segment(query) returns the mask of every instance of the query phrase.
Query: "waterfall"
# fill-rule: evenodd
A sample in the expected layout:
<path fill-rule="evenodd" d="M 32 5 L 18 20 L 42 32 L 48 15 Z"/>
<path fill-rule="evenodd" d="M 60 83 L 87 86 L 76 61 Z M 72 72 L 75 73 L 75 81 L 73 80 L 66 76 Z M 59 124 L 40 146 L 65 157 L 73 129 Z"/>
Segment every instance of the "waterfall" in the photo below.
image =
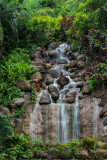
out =
<path fill-rule="evenodd" d="M 57 88 L 59 92 L 59 98 L 56 103 L 52 103 L 52 97 L 51 100 L 51 104 L 47 105 L 40 105 L 39 103 L 40 97 L 43 92 L 43 90 L 38 97 L 37 103 L 32 114 L 31 113 L 30 132 L 30 136 L 34 138 L 33 139 L 37 138 L 41 138 L 46 139 L 55 140 L 55 138 L 58 143 L 63 143 L 67 141 L 72 138 L 79 139 L 79 109 L 78 94 L 76 94 L 75 99 L 75 103 L 70 104 L 70 103 L 65 102 L 61 99 L 65 98 L 65 90 L 68 89 L 69 91 L 69 86 L 72 85 L 72 88 L 76 88 L 75 82 L 70 78 L 70 74 L 68 71 L 66 76 L 69 80 L 69 84 L 66 85 L 61 89 L 58 88 L 57 79 L 56 77 L 54 80 L 54 81 L 53 85 Z M 62 64 L 57 64 L 57 60 L 60 59 L 58 58 L 67 60 L 67 61 L 69 65 L 69 60 L 66 58 L 65 51 L 64 51 L 66 47 L 70 47 L 66 44 L 61 44 L 56 50 L 58 51 L 58 55 L 56 60 L 56 64 L 52 67 L 52 69 L 56 69 L 61 71 L 62 73 L 64 70 L 64 65 Z"/>

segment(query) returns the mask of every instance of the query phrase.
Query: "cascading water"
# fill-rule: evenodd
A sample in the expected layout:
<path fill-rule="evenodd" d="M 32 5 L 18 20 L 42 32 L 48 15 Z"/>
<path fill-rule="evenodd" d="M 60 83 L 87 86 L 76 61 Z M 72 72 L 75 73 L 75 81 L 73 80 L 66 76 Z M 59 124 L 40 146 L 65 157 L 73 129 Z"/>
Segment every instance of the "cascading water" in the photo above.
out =
<path fill-rule="evenodd" d="M 33 113 L 31 114 L 30 133 L 31 137 L 33 137 L 33 139 L 38 138 L 49 139 L 53 140 L 52 136 L 58 143 L 63 143 L 68 140 L 72 138 L 79 139 L 79 111 L 78 94 L 76 94 L 75 101 L 75 103 L 71 104 L 64 102 L 63 100 L 65 97 L 65 90 L 70 88 L 68 87 L 71 86 L 75 89 L 76 87 L 75 82 L 70 78 L 70 74 L 68 71 L 66 77 L 68 77 L 69 81 L 69 84 L 66 85 L 60 89 L 58 88 L 57 79 L 58 78 L 54 79 L 54 83 L 53 84 L 59 91 L 59 98 L 56 103 L 52 103 L 52 99 L 50 105 L 46 105 L 42 107 L 43 106 L 39 105 L 39 99 L 41 98 L 38 98 L 38 102 L 34 109 Z M 70 47 L 66 44 L 62 44 L 56 49 L 58 53 L 57 60 L 56 58 L 56 63 L 53 67 L 52 69 L 56 69 L 61 71 L 63 74 L 64 69 L 64 65 L 62 64 L 58 64 L 57 61 L 59 59 L 65 59 L 69 65 L 69 60 L 67 59 L 65 55 L 65 51 L 64 51 L 66 47 Z M 40 94 L 38 97 L 39 97 L 42 95 Z M 53 134 L 56 134 L 56 136 L 54 135 L 53 137 Z M 52 127 L 53 129 L 53 130 L 51 129 Z"/>

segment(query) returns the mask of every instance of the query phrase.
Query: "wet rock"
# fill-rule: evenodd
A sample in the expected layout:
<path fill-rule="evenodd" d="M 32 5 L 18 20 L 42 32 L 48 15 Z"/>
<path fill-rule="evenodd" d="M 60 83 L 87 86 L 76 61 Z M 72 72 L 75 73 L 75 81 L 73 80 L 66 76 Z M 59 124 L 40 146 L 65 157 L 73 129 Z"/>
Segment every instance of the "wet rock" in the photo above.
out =
<path fill-rule="evenodd" d="M 51 96 L 55 101 L 59 99 L 59 92 L 57 88 L 53 85 L 49 85 L 48 90 L 51 94 Z"/>
<path fill-rule="evenodd" d="M 40 59 L 35 58 L 32 62 L 32 65 L 39 66 L 45 66 L 42 60 Z"/>
<path fill-rule="evenodd" d="M 52 67 L 52 65 L 50 64 L 46 64 L 46 67 L 47 69 Z"/>
<path fill-rule="evenodd" d="M 101 99 L 101 104 L 99 104 L 103 107 L 106 103 L 107 105 L 107 95 L 104 95 Z"/>
<path fill-rule="evenodd" d="M 66 98 L 62 99 L 63 102 L 70 103 L 75 103 L 75 97 L 70 97 L 72 98 Z"/>
<path fill-rule="evenodd" d="M 105 95 L 107 94 L 106 85 L 105 87 L 101 88 L 103 87 L 99 87 L 97 88 L 93 91 L 92 92 L 92 96 L 96 98 L 100 98 Z"/>
<path fill-rule="evenodd" d="M 29 83 L 24 79 L 21 79 L 21 77 L 18 81 L 14 82 L 14 85 L 18 87 L 23 91 L 30 91 L 31 89 L 31 87 Z"/>
<path fill-rule="evenodd" d="M 107 104 L 105 104 L 101 111 L 99 115 L 101 117 L 105 116 L 104 115 L 107 111 Z"/>
<path fill-rule="evenodd" d="M 79 81 L 75 83 L 76 87 L 79 88 L 83 87 L 83 82 L 80 81 L 79 83 Z"/>
<path fill-rule="evenodd" d="M 103 122 L 103 125 L 106 126 L 107 124 L 107 118 L 105 118 Z"/>
<path fill-rule="evenodd" d="M 51 102 L 51 100 L 49 94 L 45 92 L 42 93 L 44 94 L 42 94 L 40 99 L 39 104 L 50 104 Z"/>
<path fill-rule="evenodd" d="M 10 113 L 8 108 L 6 107 L 0 107 L 0 115 L 9 115 Z"/>
<path fill-rule="evenodd" d="M 75 91 L 69 91 L 65 96 L 65 98 L 68 98 L 76 96 L 77 92 Z"/>
<path fill-rule="evenodd" d="M 61 74 L 63 76 L 69 76 L 69 72 L 65 71 L 62 71 Z"/>
<path fill-rule="evenodd" d="M 68 84 L 69 82 L 69 78 L 64 76 L 61 76 L 57 81 L 58 84 L 62 87 Z"/>
<path fill-rule="evenodd" d="M 56 50 L 52 50 L 48 52 L 48 56 L 51 58 L 54 57 L 55 58 L 58 53 L 58 51 Z"/>
<path fill-rule="evenodd" d="M 38 72 L 34 73 L 31 77 L 31 81 L 36 82 L 38 82 L 42 80 L 42 78 L 41 73 Z"/>
<path fill-rule="evenodd" d="M 67 59 L 63 59 L 61 58 L 57 60 L 57 64 L 68 64 L 68 60 Z"/>
<path fill-rule="evenodd" d="M 55 42 L 54 42 L 50 44 L 49 47 L 50 50 L 54 50 L 59 47 L 59 43 Z"/>
<path fill-rule="evenodd" d="M 75 82 L 75 84 L 71 84 L 70 83 L 69 88 L 73 88 L 75 85 L 75 88 L 82 88 L 83 86 L 83 82 L 79 81 L 81 82 L 77 81 L 79 82 Z"/>
<path fill-rule="evenodd" d="M 61 73 L 61 71 L 56 69 L 52 69 L 49 71 L 50 75 L 54 78 L 56 78 L 60 77 Z"/>
<path fill-rule="evenodd" d="M 86 64 L 85 63 L 84 61 L 80 60 L 79 62 L 78 60 L 77 66 L 80 68 L 84 68 Z"/>
<path fill-rule="evenodd" d="M 77 61 L 75 60 L 73 61 L 72 62 L 71 60 L 70 65 L 72 68 L 76 66 L 77 65 Z"/>
<path fill-rule="evenodd" d="M 45 67 L 41 66 L 37 66 L 37 68 L 38 72 L 43 73 L 45 73 L 46 72 Z"/>
<path fill-rule="evenodd" d="M 69 89 L 63 89 L 61 92 L 65 95 L 71 90 Z"/>
<path fill-rule="evenodd" d="M 68 46 L 64 48 L 64 52 L 66 53 L 66 52 L 70 51 L 70 47 Z"/>
<path fill-rule="evenodd" d="M 47 74 L 46 76 L 45 83 L 47 85 L 53 84 L 54 80 L 51 76 Z"/>
<path fill-rule="evenodd" d="M 14 100 L 11 100 L 10 105 L 9 103 L 9 107 L 11 107 L 11 109 L 16 109 L 14 108 L 20 107 L 24 104 L 25 100 L 22 98 L 16 98 L 15 102 Z"/>
<path fill-rule="evenodd" d="M 76 77 L 76 76 L 75 72 L 74 72 L 70 74 L 70 76 L 72 79 Z"/>
<path fill-rule="evenodd" d="M 78 82 L 79 80 L 79 78 L 74 78 L 73 80 L 74 82 Z"/>
<path fill-rule="evenodd" d="M 83 87 L 83 91 L 82 89 L 83 94 L 89 94 L 90 90 L 89 89 L 89 85 L 87 84 L 86 83 Z"/>
<path fill-rule="evenodd" d="M 35 58 L 42 59 L 41 53 L 37 51 L 38 52 L 31 52 L 29 56 L 30 56 L 31 60 L 34 60 Z"/>
<path fill-rule="evenodd" d="M 86 98 L 87 96 L 88 95 L 84 95 L 80 93 L 79 92 L 78 97 L 80 100 Z"/>

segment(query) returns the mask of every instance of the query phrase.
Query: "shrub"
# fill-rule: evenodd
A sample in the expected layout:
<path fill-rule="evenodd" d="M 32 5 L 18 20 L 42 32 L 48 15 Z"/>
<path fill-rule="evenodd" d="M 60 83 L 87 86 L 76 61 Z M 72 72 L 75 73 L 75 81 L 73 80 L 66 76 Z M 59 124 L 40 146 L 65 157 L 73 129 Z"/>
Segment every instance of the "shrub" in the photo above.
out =
<path fill-rule="evenodd" d="M 82 147 L 83 147 L 89 152 L 96 149 L 97 147 L 97 141 L 94 137 L 93 139 L 88 137 L 86 137 L 82 139 L 81 142 L 80 142 Z"/>

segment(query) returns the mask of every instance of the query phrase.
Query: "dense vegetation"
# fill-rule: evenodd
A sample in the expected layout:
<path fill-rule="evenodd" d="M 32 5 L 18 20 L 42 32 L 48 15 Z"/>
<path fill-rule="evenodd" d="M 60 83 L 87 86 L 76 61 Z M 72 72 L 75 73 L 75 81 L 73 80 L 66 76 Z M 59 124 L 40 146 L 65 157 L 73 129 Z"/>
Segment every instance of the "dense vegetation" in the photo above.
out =
<path fill-rule="evenodd" d="M 0 3 L 0 107 L 8 107 L 11 100 L 21 96 L 21 90 L 17 87 L 13 85 L 15 81 L 21 78 L 28 80 L 30 79 L 31 75 L 37 71 L 35 68 L 30 67 L 31 61 L 29 57 L 29 53 L 35 50 L 37 46 L 47 47 L 50 42 L 57 41 L 67 42 L 72 44 L 71 49 L 72 52 L 78 51 L 82 54 L 85 54 L 87 58 L 87 69 L 81 76 L 83 80 L 86 75 L 90 78 L 89 82 L 89 86 L 91 91 L 98 86 L 104 86 L 107 82 L 107 59 L 106 61 L 107 55 L 107 4 L 106 0 L 29 0 L 1 0 Z M 2 159 L 6 159 L 10 158 L 14 160 L 18 158 L 28 158 L 31 150 L 28 139 L 27 139 L 22 136 L 15 136 L 13 135 L 8 137 L 3 134 L 11 135 L 11 129 L 8 117 L 4 118 L 0 117 L 0 124 L 8 124 L 2 131 L 0 129 L 0 134 L 4 135 L 4 139 L 0 138 L 0 143 L 4 148 L 6 144 L 9 144 L 6 149 L 4 153 L 0 157 Z M 50 148 L 50 152 L 57 152 L 61 151 L 66 148 L 59 145 L 55 148 Z M 34 153 L 36 154 L 38 150 L 37 146 L 41 147 L 44 145 L 39 143 L 40 144 L 31 144 L 36 146 L 34 148 Z M 65 154 L 71 154 L 71 152 L 74 154 L 72 147 L 71 148 L 72 143 L 70 143 L 70 152 Z M 44 150 L 48 150 L 50 146 L 46 145 Z M 20 143 L 24 144 L 16 144 L 17 140 Z M 38 153 L 40 153 L 43 151 L 41 148 Z M 25 153 L 28 149 L 29 152 Z M 6 136 L 6 141 L 4 140 Z"/>

